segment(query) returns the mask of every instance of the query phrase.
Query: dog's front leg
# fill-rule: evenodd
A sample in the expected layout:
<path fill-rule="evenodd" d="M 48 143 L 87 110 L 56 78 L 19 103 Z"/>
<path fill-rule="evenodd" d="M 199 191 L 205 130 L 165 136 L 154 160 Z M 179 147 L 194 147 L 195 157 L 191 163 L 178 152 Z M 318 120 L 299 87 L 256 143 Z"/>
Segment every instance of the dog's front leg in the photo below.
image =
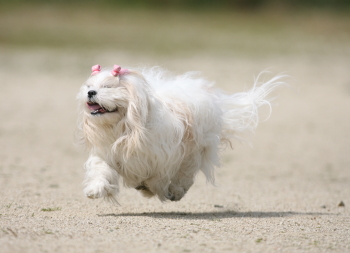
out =
<path fill-rule="evenodd" d="M 104 161 L 98 156 L 91 155 L 85 164 L 86 174 L 86 178 L 84 183 L 85 187 L 84 192 L 86 196 L 93 199 L 102 197 L 106 199 L 111 201 L 116 202 L 116 196 L 119 191 L 118 178 L 118 173 L 113 169 Z"/>

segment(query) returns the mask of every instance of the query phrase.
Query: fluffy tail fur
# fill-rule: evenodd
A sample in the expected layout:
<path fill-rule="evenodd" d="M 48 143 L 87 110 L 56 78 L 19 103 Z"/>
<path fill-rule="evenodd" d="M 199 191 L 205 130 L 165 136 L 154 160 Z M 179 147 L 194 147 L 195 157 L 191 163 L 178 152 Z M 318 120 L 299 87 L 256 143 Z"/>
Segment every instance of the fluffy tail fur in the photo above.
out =
<path fill-rule="evenodd" d="M 266 82 L 259 82 L 259 78 L 263 72 L 258 75 L 255 81 L 253 88 L 247 92 L 236 93 L 231 95 L 220 93 L 219 98 L 222 106 L 223 114 L 223 139 L 228 140 L 232 139 L 245 140 L 246 135 L 254 133 L 259 121 L 259 115 L 258 110 L 260 107 L 265 105 L 269 107 L 269 118 L 271 111 L 271 101 L 274 99 L 267 99 L 268 95 L 277 87 L 286 84 L 281 79 L 287 76 L 283 75 L 278 75 Z"/>

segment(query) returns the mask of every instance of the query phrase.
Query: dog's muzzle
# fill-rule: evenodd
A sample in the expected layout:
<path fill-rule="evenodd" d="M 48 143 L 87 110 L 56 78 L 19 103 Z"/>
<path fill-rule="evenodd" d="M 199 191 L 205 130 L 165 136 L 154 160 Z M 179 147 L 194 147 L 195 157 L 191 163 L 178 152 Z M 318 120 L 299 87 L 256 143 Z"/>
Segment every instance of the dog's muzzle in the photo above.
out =
<path fill-rule="evenodd" d="M 90 110 L 92 115 L 95 115 L 107 113 L 115 112 L 119 109 L 116 107 L 115 109 L 111 110 L 109 110 L 99 104 L 95 102 L 93 97 L 98 93 L 94 90 L 91 90 L 87 93 L 89 101 L 87 102 L 87 106 Z"/>
<path fill-rule="evenodd" d="M 91 98 L 97 94 L 98 93 L 94 90 L 90 90 L 89 92 L 88 90 L 88 98 Z"/>
<path fill-rule="evenodd" d="M 93 102 L 87 102 L 87 107 L 91 110 L 91 114 L 94 115 L 102 114 L 106 113 L 110 113 L 118 111 L 118 110 L 117 106 L 115 109 L 111 110 L 109 110 L 105 108 L 97 103 Z"/>

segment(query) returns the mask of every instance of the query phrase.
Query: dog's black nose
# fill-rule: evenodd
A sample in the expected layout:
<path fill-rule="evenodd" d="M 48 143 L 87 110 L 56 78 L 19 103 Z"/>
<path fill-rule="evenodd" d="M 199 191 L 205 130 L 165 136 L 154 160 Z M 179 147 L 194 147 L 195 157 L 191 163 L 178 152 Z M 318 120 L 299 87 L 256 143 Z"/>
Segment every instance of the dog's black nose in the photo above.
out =
<path fill-rule="evenodd" d="M 90 98 L 97 94 L 98 93 L 94 90 L 90 90 L 89 92 L 88 90 L 88 97 Z"/>

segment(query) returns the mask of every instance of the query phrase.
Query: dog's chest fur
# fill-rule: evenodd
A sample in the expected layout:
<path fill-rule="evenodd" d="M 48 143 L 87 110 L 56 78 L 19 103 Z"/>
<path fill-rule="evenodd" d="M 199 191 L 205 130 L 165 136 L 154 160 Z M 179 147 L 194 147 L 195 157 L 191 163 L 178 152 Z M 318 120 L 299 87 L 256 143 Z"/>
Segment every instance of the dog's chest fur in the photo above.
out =
<path fill-rule="evenodd" d="M 193 140 L 189 140 L 190 131 L 185 129 L 184 134 L 178 135 L 174 135 L 167 140 L 159 141 L 163 137 L 162 132 L 148 125 L 147 131 L 148 135 L 131 152 L 127 152 L 129 147 L 127 141 L 122 141 L 116 144 L 124 131 L 122 121 L 114 127 L 109 126 L 101 127 L 93 133 L 97 135 L 92 138 L 93 142 L 91 144 L 93 152 L 108 164 L 111 168 L 115 170 L 121 175 L 126 186 L 134 188 L 139 186 L 146 180 L 152 178 L 168 178 L 169 180 L 191 153 L 195 149 L 193 145 Z M 172 126 L 164 124 L 163 128 L 169 127 L 169 133 Z M 189 151 L 190 146 L 192 151 Z"/>

